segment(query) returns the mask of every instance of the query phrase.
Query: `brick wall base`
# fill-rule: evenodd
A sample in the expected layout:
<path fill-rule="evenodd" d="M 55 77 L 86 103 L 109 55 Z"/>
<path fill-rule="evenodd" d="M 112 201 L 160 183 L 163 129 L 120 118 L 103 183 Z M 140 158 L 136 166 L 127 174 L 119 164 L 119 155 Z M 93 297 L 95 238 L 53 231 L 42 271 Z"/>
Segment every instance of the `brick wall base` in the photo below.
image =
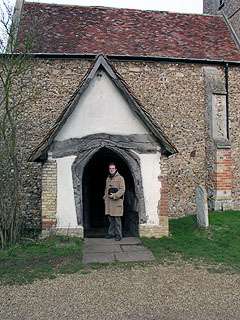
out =
<path fill-rule="evenodd" d="M 159 226 L 155 225 L 140 224 L 139 227 L 139 235 L 140 237 L 144 237 L 151 238 L 151 237 L 160 238 L 164 236 L 168 236 L 169 235 L 168 218 L 161 222 Z"/>
<path fill-rule="evenodd" d="M 217 199 L 213 199 L 211 202 L 210 206 L 211 210 L 215 211 L 219 211 L 232 210 L 233 208 L 233 202 L 230 198 L 230 200 L 223 200 Z"/>
<path fill-rule="evenodd" d="M 45 238 L 51 236 L 67 236 L 71 237 L 84 238 L 84 228 L 81 226 L 80 226 L 76 228 L 54 228 L 43 230 L 42 231 L 41 238 Z"/>
<path fill-rule="evenodd" d="M 152 237 L 159 238 L 169 235 L 168 220 L 167 218 L 165 221 L 160 221 L 161 225 L 160 226 L 143 224 L 139 225 L 139 237 L 143 237 L 150 238 Z M 58 228 L 54 227 L 45 229 L 41 232 L 40 238 L 46 238 L 52 236 L 66 236 L 73 237 L 84 238 L 84 229 L 81 225 L 77 228 Z"/>

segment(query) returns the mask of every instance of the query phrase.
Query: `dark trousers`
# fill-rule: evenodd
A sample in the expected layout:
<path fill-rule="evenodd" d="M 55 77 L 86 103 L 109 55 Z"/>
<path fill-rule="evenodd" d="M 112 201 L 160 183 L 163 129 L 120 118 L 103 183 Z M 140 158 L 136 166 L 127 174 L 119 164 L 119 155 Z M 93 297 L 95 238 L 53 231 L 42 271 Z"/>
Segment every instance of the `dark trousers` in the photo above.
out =
<path fill-rule="evenodd" d="M 108 230 L 108 234 L 115 235 L 113 236 L 120 235 L 122 238 L 122 232 L 121 217 L 117 216 L 118 217 L 114 217 L 109 215 L 108 217 L 110 224 Z"/>

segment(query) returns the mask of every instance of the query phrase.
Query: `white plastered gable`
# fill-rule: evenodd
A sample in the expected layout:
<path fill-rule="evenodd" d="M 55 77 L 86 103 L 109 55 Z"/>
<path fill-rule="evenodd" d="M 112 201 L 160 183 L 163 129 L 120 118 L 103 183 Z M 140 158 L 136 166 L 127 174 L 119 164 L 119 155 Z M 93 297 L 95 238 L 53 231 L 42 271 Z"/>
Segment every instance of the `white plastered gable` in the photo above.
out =
<path fill-rule="evenodd" d="M 119 90 L 103 69 L 97 72 L 86 90 L 82 95 L 77 104 L 75 109 L 57 135 L 55 139 L 61 141 L 73 138 L 81 138 L 88 135 L 101 133 L 126 135 L 135 134 L 150 134 L 135 113 L 130 109 L 129 105 L 122 95 Z"/>
<path fill-rule="evenodd" d="M 163 132 L 136 98 L 119 75 L 113 68 L 101 53 L 92 64 L 89 70 L 81 82 L 78 88 L 70 99 L 67 105 L 52 128 L 33 152 L 29 159 L 31 161 L 46 161 L 48 152 L 54 141 L 66 141 L 73 138 L 81 138 L 89 135 L 101 133 L 119 135 L 125 135 L 138 134 L 151 136 L 161 148 L 164 154 L 169 155 L 178 152 L 174 145 Z"/>

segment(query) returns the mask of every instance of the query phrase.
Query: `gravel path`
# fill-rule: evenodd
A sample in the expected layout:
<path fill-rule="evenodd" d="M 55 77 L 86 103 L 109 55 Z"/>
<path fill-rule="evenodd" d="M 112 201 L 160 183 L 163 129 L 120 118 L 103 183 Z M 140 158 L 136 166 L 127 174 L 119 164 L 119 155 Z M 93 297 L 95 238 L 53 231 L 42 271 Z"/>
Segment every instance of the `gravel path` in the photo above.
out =
<path fill-rule="evenodd" d="M 53 280 L 36 281 L 32 284 L 23 286 L 0 287 L 0 320 L 43 320 L 88 319 L 92 320 L 105 319 L 131 320 L 192 319 L 219 319 L 240 319 L 240 274 L 233 275 L 225 274 L 212 274 L 203 269 L 198 270 L 187 264 L 179 265 L 154 265 L 143 267 L 137 266 L 130 270 L 111 266 L 98 270 L 94 270 L 87 274 L 78 273 L 70 275 L 60 276 Z"/>

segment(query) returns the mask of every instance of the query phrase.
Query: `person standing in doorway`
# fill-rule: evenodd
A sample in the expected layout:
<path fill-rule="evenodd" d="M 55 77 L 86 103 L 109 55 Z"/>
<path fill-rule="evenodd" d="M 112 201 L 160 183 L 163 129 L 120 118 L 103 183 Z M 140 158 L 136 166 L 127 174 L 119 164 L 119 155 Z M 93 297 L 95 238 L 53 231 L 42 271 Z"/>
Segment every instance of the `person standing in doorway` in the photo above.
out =
<path fill-rule="evenodd" d="M 120 241 L 122 238 L 122 231 L 121 216 L 123 216 L 123 204 L 125 189 L 125 184 L 124 179 L 118 172 L 115 164 L 110 162 L 109 167 L 109 174 L 106 180 L 106 184 L 104 197 L 105 205 L 105 214 L 108 215 L 109 222 L 110 224 L 108 230 L 108 235 L 104 238 L 108 239 L 115 238 L 116 241 Z"/>

